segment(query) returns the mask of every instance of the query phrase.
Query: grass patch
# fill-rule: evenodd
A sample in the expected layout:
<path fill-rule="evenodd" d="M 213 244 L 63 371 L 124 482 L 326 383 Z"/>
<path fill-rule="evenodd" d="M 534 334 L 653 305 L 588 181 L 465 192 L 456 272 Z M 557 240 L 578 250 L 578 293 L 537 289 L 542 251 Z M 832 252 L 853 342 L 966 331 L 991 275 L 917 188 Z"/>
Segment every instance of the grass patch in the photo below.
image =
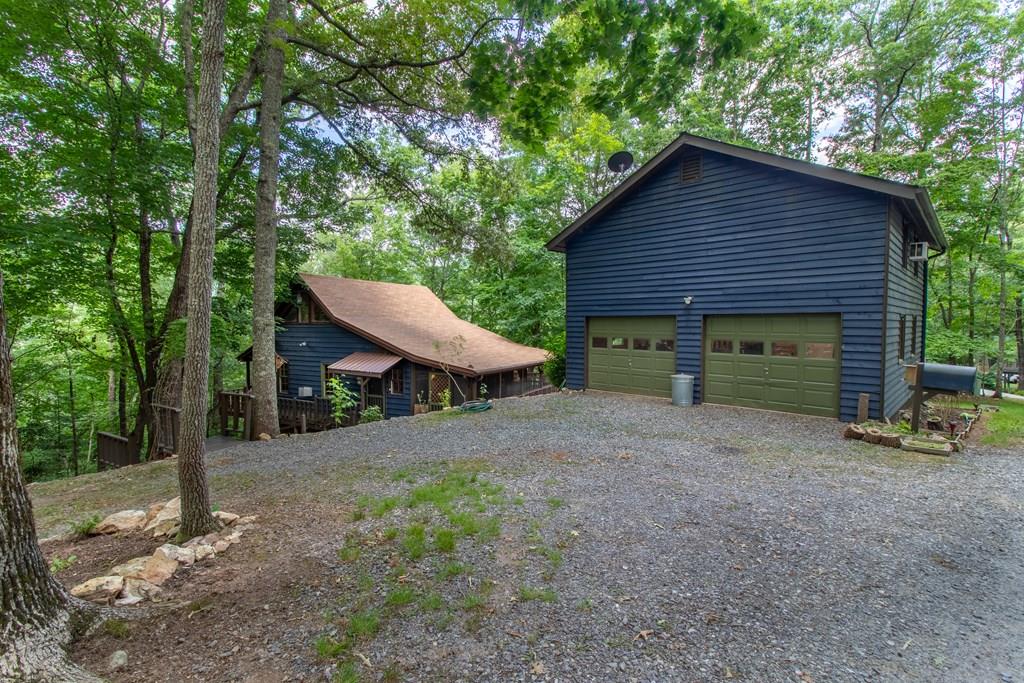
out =
<path fill-rule="evenodd" d="M 402 541 L 402 546 L 408 558 L 415 561 L 421 559 L 425 553 L 426 549 L 426 537 L 424 525 L 419 524 L 414 524 L 406 529 L 405 535 Z"/>
<path fill-rule="evenodd" d="M 356 545 L 351 545 L 347 544 L 338 550 L 338 556 L 341 561 L 349 563 L 357 561 L 360 557 L 361 553 L 361 549 Z"/>
<path fill-rule="evenodd" d="M 558 510 L 564 506 L 564 500 L 560 498 L 556 497 L 550 497 L 547 499 L 547 503 L 550 510 Z"/>
<path fill-rule="evenodd" d="M 454 561 L 443 564 L 438 572 L 437 577 L 438 580 L 447 580 L 469 572 L 469 567 L 461 562 Z"/>
<path fill-rule="evenodd" d="M 314 645 L 317 655 L 322 659 L 332 659 L 340 657 L 348 653 L 351 648 L 351 643 L 347 639 L 339 640 L 328 635 L 322 635 L 315 641 Z"/>
<path fill-rule="evenodd" d="M 378 611 L 374 609 L 367 609 L 360 612 L 354 613 L 350 618 L 347 630 L 347 634 L 353 638 L 368 638 L 374 636 L 379 631 L 380 625 L 380 615 Z"/>
<path fill-rule="evenodd" d="M 548 588 L 535 588 L 527 586 L 521 586 L 519 593 L 520 601 L 526 602 L 535 600 L 539 600 L 543 602 L 550 603 L 556 602 L 557 598 L 557 594 L 552 590 Z"/>
<path fill-rule="evenodd" d="M 410 586 L 400 586 L 390 591 L 386 598 L 386 604 L 397 607 L 408 605 L 414 602 L 416 598 L 416 591 Z"/>
<path fill-rule="evenodd" d="M 448 521 L 464 536 L 472 537 L 479 533 L 481 526 L 478 518 L 472 512 L 452 512 L 448 514 Z"/>
<path fill-rule="evenodd" d="M 383 537 L 387 540 L 392 541 L 396 539 L 401 531 L 396 527 L 387 527 L 383 532 Z"/>
<path fill-rule="evenodd" d="M 378 518 L 382 517 L 389 512 L 397 507 L 402 500 L 396 496 L 386 496 L 375 501 L 371 508 L 371 513 L 374 517 Z"/>
<path fill-rule="evenodd" d="M 486 605 L 487 597 L 479 592 L 473 592 L 465 595 L 459 603 L 461 608 L 466 611 L 471 611 L 481 609 Z"/>
<path fill-rule="evenodd" d="M 438 551 L 444 553 L 454 553 L 456 546 L 456 533 L 451 529 L 440 527 L 433 528 L 434 548 Z"/>
<path fill-rule="evenodd" d="M 443 596 L 434 590 L 422 596 L 419 602 L 419 606 L 422 611 L 437 611 L 442 609 L 445 604 Z"/>
<path fill-rule="evenodd" d="M 984 424 L 985 432 L 982 438 L 983 444 L 998 446 L 1006 446 L 1024 443 L 1024 401 L 1019 401 L 1008 399 L 997 400 L 990 403 L 999 407 L 999 411 L 989 413 Z"/>
<path fill-rule="evenodd" d="M 462 499 L 479 504 L 489 497 L 495 496 L 504 490 L 504 486 L 480 479 L 476 472 L 470 472 L 459 469 L 453 469 L 439 479 L 411 488 L 406 505 L 413 508 L 425 505 L 432 505 L 443 513 L 451 512 L 456 501 Z"/>
<path fill-rule="evenodd" d="M 349 661 L 340 665 L 333 676 L 333 683 L 359 683 L 362 679 L 358 666 L 355 662 Z"/>

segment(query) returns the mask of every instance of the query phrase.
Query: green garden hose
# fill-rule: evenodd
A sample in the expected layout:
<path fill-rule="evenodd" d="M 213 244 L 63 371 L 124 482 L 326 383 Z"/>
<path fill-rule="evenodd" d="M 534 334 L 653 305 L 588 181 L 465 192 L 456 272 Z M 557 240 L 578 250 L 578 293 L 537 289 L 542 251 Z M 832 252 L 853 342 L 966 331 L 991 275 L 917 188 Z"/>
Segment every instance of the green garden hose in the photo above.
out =
<path fill-rule="evenodd" d="M 490 400 L 473 400 L 471 401 L 467 401 L 460 405 L 458 409 L 462 412 L 482 412 L 492 408 L 492 404 Z"/>

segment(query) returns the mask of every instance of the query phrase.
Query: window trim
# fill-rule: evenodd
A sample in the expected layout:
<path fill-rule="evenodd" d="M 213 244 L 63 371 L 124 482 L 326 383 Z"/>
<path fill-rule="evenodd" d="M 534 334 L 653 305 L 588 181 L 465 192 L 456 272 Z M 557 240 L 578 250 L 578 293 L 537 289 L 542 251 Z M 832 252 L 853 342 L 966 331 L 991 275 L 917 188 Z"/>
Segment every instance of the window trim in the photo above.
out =
<path fill-rule="evenodd" d="M 387 387 L 387 393 L 391 395 L 404 395 L 405 383 L 404 372 L 404 368 L 400 367 L 389 369 Z M 398 387 L 398 391 L 394 391 L 396 383 Z"/>

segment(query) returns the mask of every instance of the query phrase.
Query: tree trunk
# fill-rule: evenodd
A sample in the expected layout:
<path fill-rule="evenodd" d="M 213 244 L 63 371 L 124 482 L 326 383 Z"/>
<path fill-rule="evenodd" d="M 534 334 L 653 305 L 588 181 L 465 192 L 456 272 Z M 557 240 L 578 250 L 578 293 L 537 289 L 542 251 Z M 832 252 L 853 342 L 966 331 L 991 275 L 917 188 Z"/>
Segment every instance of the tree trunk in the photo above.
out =
<path fill-rule="evenodd" d="M 1014 300 L 1015 317 L 1014 329 L 1017 349 L 1016 358 L 1016 370 L 1018 374 L 1018 391 L 1024 390 L 1024 294 L 1018 292 Z"/>
<path fill-rule="evenodd" d="M 204 5 L 199 88 L 196 110 L 196 140 L 194 160 L 193 222 L 188 280 L 186 345 L 182 392 L 181 442 L 178 463 L 181 510 L 180 536 L 187 538 L 203 535 L 220 527 L 211 512 L 205 466 L 206 415 L 208 399 L 212 283 L 216 217 L 220 137 L 219 125 L 220 95 L 223 79 L 226 0 L 208 0 Z"/>
<path fill-rule="evenodd" d="M 127 380 L 122 358 L 122 365 L 119 370 L 118 377 L 118 434 L 121 436 L 127 436 L 128 432 L 127 421 Z"/>
<path fill-rule="evenodd" d="M 74 378 L 72 366 L 68 357 L 68 375 L 69 397 L 69 404 L 71 431 L 71 469 L 73 477 L 79 475 L 79 444 L 75 398 Z"/>
<path fill-rule="evenodd" d="M 59 681 L 99 681 L 95 677 L 71 663 L 66 657 L 66 647 L 93 618 L 97 609 L 71 598 L 52 576 L 39 548 L 30 501 L 21 472 L 18 451 L 11 373 L 10 347 L 7 339 L 2 290 L 3 278 L 0 272 L 0 510 L 0 545 L 4 557 L 0 565 L 0 680 Z"/>
<path fill-rule="evenodd" d="M 271 0 L 268 7 L 263 70 L 262 103 L 260 109 L 260 154 L 254 232 L 253 335 L 252 378 L 254 434 L 266 433 L 274 437 L 280 433 L 277 400 L 274 299 L 275 289 L 277 238 L 277 219 L 276 212 L 282 107 L 281 100 L 284 66 L 283 46 L 287 37 L 282 24 L 288 13 L 288 0 Z"/>

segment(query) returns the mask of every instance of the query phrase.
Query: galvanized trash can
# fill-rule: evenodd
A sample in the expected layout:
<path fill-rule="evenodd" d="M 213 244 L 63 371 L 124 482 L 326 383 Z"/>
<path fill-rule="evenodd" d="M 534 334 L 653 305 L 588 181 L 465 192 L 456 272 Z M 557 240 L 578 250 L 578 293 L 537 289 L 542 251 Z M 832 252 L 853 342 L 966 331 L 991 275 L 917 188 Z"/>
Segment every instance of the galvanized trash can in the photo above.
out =
<path fill-rule="evenodd" d="M 672 404 L 679 406 L 691 406 L 693 403 L 693 388 L 694 376 L 685 374 L 676 374 L 671 376 L 672 386 Z"/>

